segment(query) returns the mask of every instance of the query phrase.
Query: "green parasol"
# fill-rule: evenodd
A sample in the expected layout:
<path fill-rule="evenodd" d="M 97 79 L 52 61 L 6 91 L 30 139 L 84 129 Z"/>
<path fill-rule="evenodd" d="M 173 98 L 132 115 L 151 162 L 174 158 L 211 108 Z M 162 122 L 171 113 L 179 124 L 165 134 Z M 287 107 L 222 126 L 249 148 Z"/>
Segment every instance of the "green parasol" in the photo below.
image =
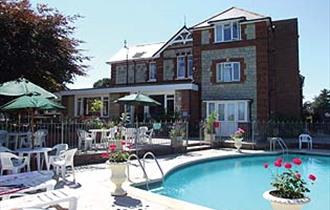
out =
<path fill-rule="evenodd" d="M 11 96 L 20 96 L 29 94 L 34 93 L 38 93 L 45 98 L 57 98 L 57 96 L 47 91 L 41 87 L 35 84 L 24 78 L 18 78 L 18 79 L 6 82 L 2 84 L 0 84 L 0 95 Z"/>

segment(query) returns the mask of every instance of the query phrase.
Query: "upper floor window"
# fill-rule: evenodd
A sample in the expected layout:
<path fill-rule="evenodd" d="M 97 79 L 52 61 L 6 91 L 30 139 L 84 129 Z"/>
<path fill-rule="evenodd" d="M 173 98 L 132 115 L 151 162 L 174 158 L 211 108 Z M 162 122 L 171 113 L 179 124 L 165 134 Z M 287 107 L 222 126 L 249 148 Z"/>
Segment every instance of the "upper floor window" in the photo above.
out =
<path fill-rule="evenodd" d="M 155 62 L 151 62 L 149 65 L 149 81 L 156 81 L 157 71 L 157 67 Z"/>
<path fill-rule="evenodd" d="M 237 22 L 228 22 L 230 23 L 218 24 L 215 27 L 215 42 L 224 42 L 228 41 L 239 40 L 240 38 L 239 33 L 240 35 L 240 30 L 239 23 Z"/>
<path fill-rule="evenodd" d="M 217 67 L 217 73 L 216 78 L 217 76 L 217 82 L 233 82 L 240 81 L 240 63 L 238 62 L 225 62 L 221 63 L 218 63 L 216 67 Z"/>
<path fill-rule="evenodd" d="M 177 58 L 177 78 L 181 79 L 186 77 L 186 57 L 184 56 L 180 56 L 178 57 Z"/>
<path fill-rule="evenodd" d="M 191 78 L 193 77 L 193 57 L 194 56 L 190 55 L 188 57 L 188 77 Z"/>

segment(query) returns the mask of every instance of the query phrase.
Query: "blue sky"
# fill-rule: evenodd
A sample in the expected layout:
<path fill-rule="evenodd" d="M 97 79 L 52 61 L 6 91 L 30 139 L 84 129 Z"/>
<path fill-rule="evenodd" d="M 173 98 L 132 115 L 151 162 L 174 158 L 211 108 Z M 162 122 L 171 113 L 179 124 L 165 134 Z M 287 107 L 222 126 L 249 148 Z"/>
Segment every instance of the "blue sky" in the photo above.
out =
<path fill-rule="evenodd" d="M 83 88 L 92 87 L 93 83 L 100 78 L 109 77 L 109 67 L 105 62 L 119 49 L 123 46 L 123 42 L 126 38 L 128 45 L 166 41 L 183 25 L 184 16 L 186 16 L 187 25 L 190 26 L 230 7 L 235 6 L 269 16 L 274 20 L 292 18 L 297 17 L 299 25 L 299 47 L 300 69 L 302 74 L 306 77 L 305 81 L 304 94 L 305 98 L 309 99 L 318 94 L 321 89 L 326 88 L 330 88 L 330 68 L 329 59 L 330 55 L 329 51 L 330 6 L 328 0 L 309 1 L 305 0 L 278 0 L 274 1 L 256 0 L 235 0 L 237 1 L 223 0 L 168 0 L 164 1 L 146 0 L 137 1 L 133 0 L 122 0 L 118 1 L 100 0 L 87 1 L 77 0 L 32 0 L 32 4 L 41 3 L 45 3 L 52 7 L 56 8 L 67 15 L 79 14 L 85 17 L 76 22 L 77 30 L 74 36 L 86 42 L 81 47 L 85 50 L 85 54 L 93 57 L 89 63 L 88 76 L 76 78 L 75 83 L 67 86 L 71 88 Z"/>

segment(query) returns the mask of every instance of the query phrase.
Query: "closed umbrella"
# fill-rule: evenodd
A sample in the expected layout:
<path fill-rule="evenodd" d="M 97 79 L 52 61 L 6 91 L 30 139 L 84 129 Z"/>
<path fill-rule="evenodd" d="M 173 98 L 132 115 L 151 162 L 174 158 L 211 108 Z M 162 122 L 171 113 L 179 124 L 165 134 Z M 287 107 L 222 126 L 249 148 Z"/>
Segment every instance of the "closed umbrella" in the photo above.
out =
<path fill-rule="evenodd" d="M 6 82 L 2 84 L 0 84 L 0 95 L 11 96 L 19 96 L 26 95 L 34 93 L 38 93 L 39 94 L 45 98 L 57 98 L 57 96 L 51 93 L 39 86 L 35 84 L 24 78 L 18 78 L 18 79 Z"/>
<path fill-rule="evenodd" d="M 32 94 L 28 95 L 25 95 L 17 98 L 7 103 L 0 108 L 3 111 L 8 111 L 27 110 L 31 115 L 31 128 L 33 134 L 34 132 L 34 114 L 35 110 L 49 110 L 64 109 L 65 107 L 57 103 L 50 99 L 48 99 L 40 95 L 36 94 Z M 34 147 L 34 138 L 32 138 L 32 144 Z"/>

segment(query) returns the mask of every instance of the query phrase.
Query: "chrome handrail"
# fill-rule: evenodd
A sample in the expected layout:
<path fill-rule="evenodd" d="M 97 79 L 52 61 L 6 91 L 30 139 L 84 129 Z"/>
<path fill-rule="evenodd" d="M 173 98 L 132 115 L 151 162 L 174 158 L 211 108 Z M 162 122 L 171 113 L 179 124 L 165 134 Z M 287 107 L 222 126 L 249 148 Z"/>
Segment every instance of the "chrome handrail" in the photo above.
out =
<path fill-rule="evenodd" d="M 270 151 L 274 151 L 276 146 L 276 143 L 278 143 L 278 144 L 282 150 L 283 155 L 284 153 L 288 154 L 288 148 L 286 144 L 285 143 L 282 138 L 278 137 L 272 137 L 274 138 L 270 138 Z"/>
<path fill-rule="evenodd" d="M 145 169 L 145 159 L 149 156 L 153 157 L 152 158 L 156 163 L 161 173 L 162 177 L 162 182 L 164 182 L 164 173 L 155 155 L 151 152 L 146 152 L 148 153 L 145 153 L 142 160 L 143 166 Z"/>
<path fill-rule="evenodd" d="M 150 181 L 148 177 L 144 167 L 141 162 L 139 158 L 136 154 L 132 154 L 128 157 L 127 162 L 129 163 L 133 157 L 136 158 L 136 159 L 138 162 L 143 172 L 144 176 L 144 177 L 146 180 L 146 186 L 148 191 L 149 189 L 149 181 Z M 131 164 L 128 164 L 127 168 L 127 172 L 128 180 L 133 183 L 133 182 L 130 178 L 129 165 Z"/>

